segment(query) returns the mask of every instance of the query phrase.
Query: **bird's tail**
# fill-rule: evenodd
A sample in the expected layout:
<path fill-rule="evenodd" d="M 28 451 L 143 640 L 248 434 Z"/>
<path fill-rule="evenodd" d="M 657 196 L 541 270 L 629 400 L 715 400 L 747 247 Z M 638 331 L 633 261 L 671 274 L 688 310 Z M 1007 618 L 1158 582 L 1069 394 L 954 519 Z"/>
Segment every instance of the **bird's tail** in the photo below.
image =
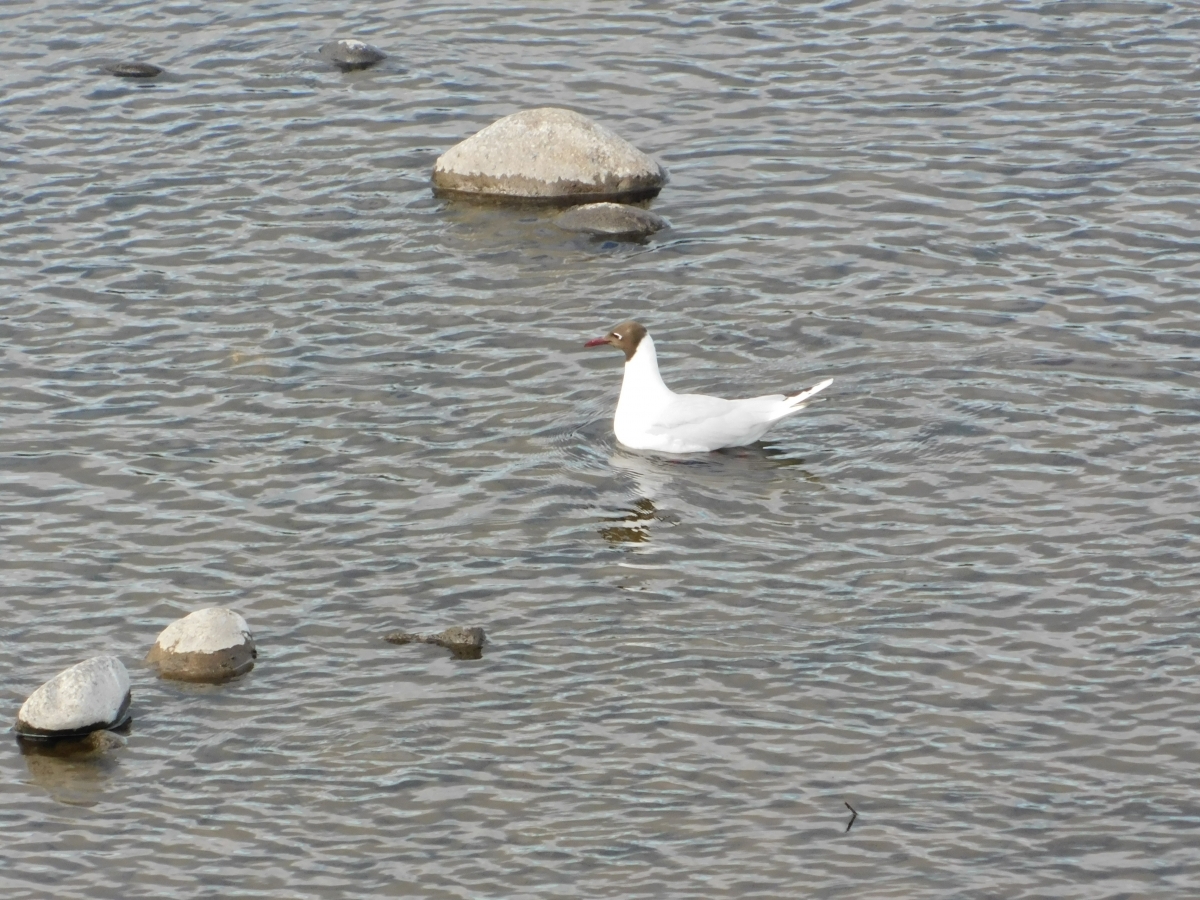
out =
<path fill-rule="evenodd" d="M 829 378 L 802 392 L 785 398 L 783 404 L 787 414 L 793 413 L 798 411 L 804 407 L 805 401 L 827 388 L 832 383 L 833 379 Z"/>

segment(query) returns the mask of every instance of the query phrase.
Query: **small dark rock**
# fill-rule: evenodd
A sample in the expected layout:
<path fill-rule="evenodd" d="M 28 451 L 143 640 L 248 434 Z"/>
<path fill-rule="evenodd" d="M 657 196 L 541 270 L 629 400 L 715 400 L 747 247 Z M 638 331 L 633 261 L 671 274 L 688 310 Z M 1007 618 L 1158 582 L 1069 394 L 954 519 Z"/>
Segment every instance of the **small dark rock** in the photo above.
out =
<path fill-rule="evenodd" d="M 445 630 L 438 635 L 433 636 L 437 644 L 444 646 L 482 648 L 486 641 L 485 631 L 480 627 L 465 627 L 455 626 Z"/>
<path fill-rule="evenodd" d="M 105 71 L 115 76 L 131 78 L 152 78 L 164 72 L 162 68 L 154 64 L 142 62 L 120 62 L 105 67 Z"/>
<path fill-rule="evenodd" d="M 396 632 L 386 635 L 385 639 L 393 644 L 422 643 L 437 645 L 451 651 L 459 659 L 479 659 L 482 655 L 482 649 L 487 640 L 482 627 L 466 627 L 454 626 L 437 634 L 423 635 L 414 633 Z"/>
<path fill-rule="evenodd" d="M 668 222 L 660 216 L 639 207 L 610 202 L 602 202 L 581 205 L 571 208 L 557 216 L 554 221 L 556 226 L 566 231 L 616 238 L 643 238 L 668 226 Z"/>
<path fill-rule="evenodd" d="M 321 56 L 338 67 L 343 71 L 349 71 L 369 68 L 387 57 L 385 53 L 377 48 L 359 40 L 351 39 L 340 39 L 328 43 L 322 46 L 319 51 Z"/>

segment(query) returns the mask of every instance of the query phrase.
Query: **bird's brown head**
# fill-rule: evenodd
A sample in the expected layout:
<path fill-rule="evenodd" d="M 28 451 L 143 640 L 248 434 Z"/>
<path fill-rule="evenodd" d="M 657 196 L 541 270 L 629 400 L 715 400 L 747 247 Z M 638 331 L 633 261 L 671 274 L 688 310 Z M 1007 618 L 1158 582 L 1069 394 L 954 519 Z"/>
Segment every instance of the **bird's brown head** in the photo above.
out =
<path fill-rule="evenodd" d="M 646 328 L 636 321 L 627 321 L 617 326 L 605 336 L 587 341 L 585 347 L 592 347 L 607 344 L 613 345 L 624 352 L 626 363 L 633 357 L 641 341 L 647 334 Z"/>

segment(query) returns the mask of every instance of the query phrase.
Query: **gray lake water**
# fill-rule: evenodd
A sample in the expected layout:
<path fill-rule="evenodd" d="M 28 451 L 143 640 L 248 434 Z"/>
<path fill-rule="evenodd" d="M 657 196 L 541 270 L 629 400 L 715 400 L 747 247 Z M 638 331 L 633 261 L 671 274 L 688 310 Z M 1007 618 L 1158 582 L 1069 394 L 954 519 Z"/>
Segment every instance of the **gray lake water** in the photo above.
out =
<path fill-rule="evenodd" d="M 1200 448 L 1200 114 L 1200 3 L 450 4 L 411 2 L 8 2 L 0 8 L 1 247 L 0 698 L 6 722 L 39 683 L 86 656 L 114 652 L 131 668 L 134 723 L 125 747 L 94 761 L 23 757 L 14 739 L 0 743 L 0 890 L 6 898 L 1111 898 L 1200 896 Z M 563 234 L 546 213 L 437 200 L 427 179 L 439 153 L 503 114 L 545 104 L 570 107 L 612 128 L 666 165 L 672 180 L 650 207 L 674 226 L 640 245 Z M 656 335 L 665 378 L 675 389 L 737 396 L 835 384 L 756 447 L 680 459 L 623 450 L 610 431 L 622 360 L 582 343 L 635 316 Z M 158 632 L 179 615 L 212 604 L 237 608 L 253 626 L 261 654 L 253 673 L 220 688 L 161 683 L 140 662 Z M 382 635 L 481 624 L 492 641 L 477 662 Z M 352 34 L 391 54 L 378 69 L 343 75 L 315 55 L 325 40 Z M 147 84 L 105 76 L 100 67 L 126 58 L 156 61 L 168 74 Z"/>

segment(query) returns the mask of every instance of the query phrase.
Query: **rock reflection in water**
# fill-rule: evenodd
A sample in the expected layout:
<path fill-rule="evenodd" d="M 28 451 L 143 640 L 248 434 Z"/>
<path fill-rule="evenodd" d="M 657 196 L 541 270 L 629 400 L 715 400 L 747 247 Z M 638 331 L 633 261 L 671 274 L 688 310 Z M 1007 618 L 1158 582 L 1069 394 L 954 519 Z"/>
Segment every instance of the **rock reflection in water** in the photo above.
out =
<path fill-rule="evenodd" d="M 119 765 L 115 751 L 125 747 L 125 740 L 109 731 L 97 731 L 82 739 L 45 742 L 17 740 L 32 782 L 44 790 L 55 800 L 66 805 L 89 807 L 99 802 Z"/>

